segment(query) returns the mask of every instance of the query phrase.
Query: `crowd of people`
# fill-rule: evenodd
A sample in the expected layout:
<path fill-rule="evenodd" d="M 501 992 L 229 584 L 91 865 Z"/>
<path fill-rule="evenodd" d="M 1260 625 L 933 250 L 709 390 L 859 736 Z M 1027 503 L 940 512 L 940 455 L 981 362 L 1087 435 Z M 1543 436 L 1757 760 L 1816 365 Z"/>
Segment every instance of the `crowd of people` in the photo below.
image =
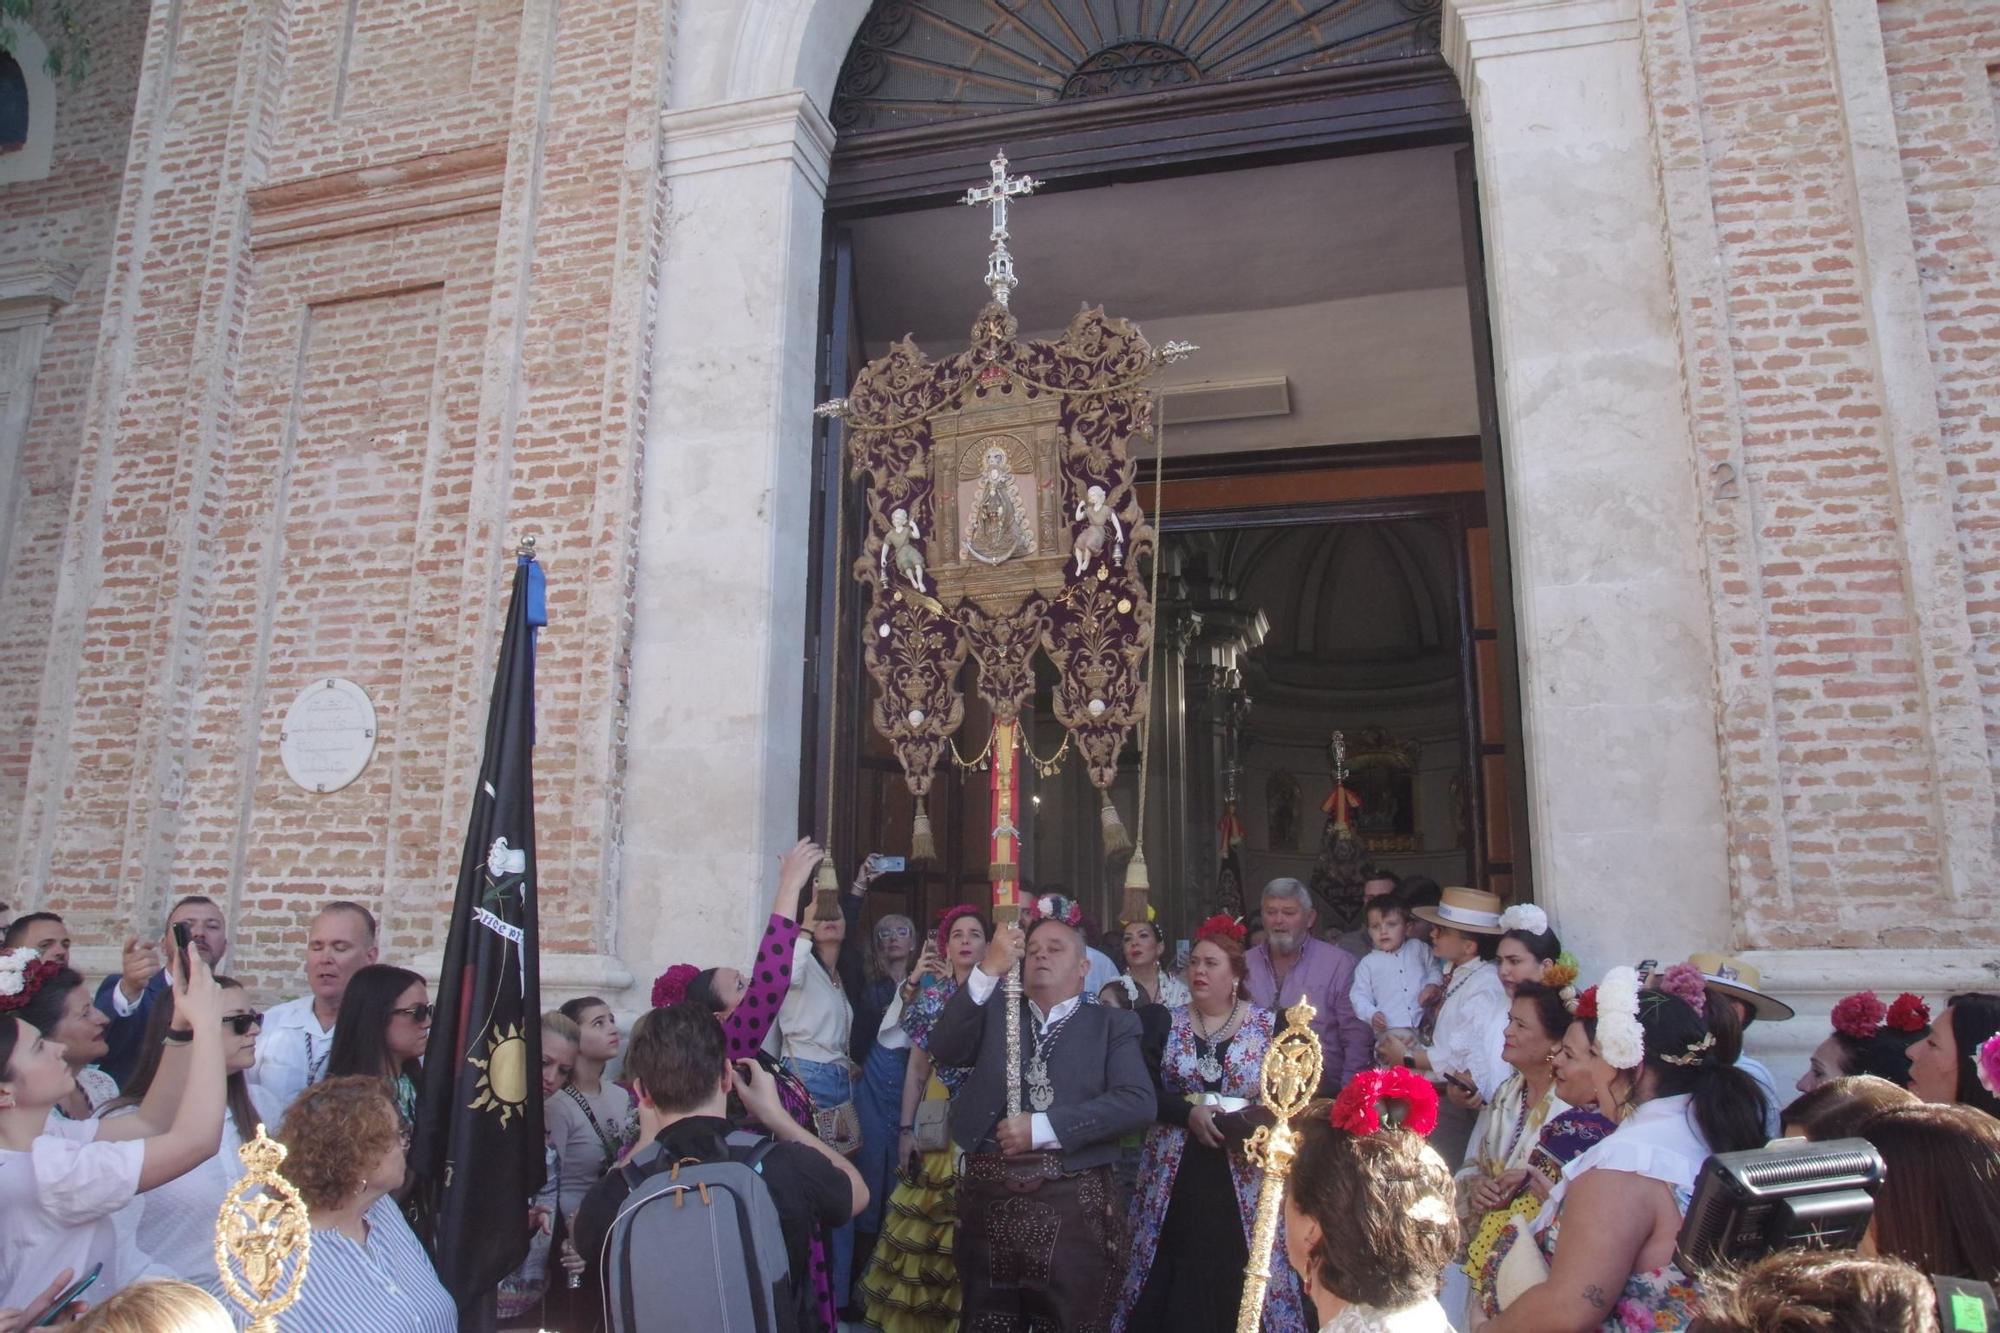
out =
<path fill-rule="evenodd" d="M 1794 1018 L 1748 963 L 1716 954 L 1584 974 L 1538 908 L 1424 880 L 1369 879 L 1359 926 L 1322 935 L 1311 891 L 1290 878 L 1266 885 L 1253 922 L 1210 917 L 1175 959 L 1152 912 L 1104 940 L 1064 894 L 1031 894 L 1013 924 L 963 904 L 926 923 L 867 910 L 880 862 L 869 857 L 834 905 L 808 890 L 822 850 L 804 839 L 780 858 L 770 916 L 749 966 L 689 959 L 665 969 L 629 1033 L 604 998 L 579 997 L 542 1016 L 546 1188 L 521 1206 L 528 1255 L 495 1294 L 497 1328 L 641 1328 L 618 1311 L 704 1282 L 671 1247 L 649 1250 L 649 1199 L 674 1195 L 685 1170 L 737 1167 L 762 1184 L 743 1222 L 771 1229 L 741 1264 L 766 1326 L 785 1330 L 1234 1329 L 1248 1267 L 1267 1266 L 1262 1328 L 1331 1331 L 1936 1328 L 1934 1278 L 2000 1282 L 2000 995 L 1846 997 L 1791 1098 L 1743 1048 L 1746 1027 Z M 93 988 L 70 964 L 66 924 L 48 911 L 13 918 L 0 951 L 0 1333 L 93 1272 L 83 1328 L 228 1329 L 211 1231 L 220 1204 L 244 1171 L 235 1150 L 268 1124 L 311 1219 L 313 1256 L 286 1331 L 463 1327 L 427 1251 L 433 1186 L 406 1167 L 433 1007 L 424 977 L 380 959 L 375 918 L 359 903 L 327 903 L 309 924 L 302 996 L 261 1013 L 224 969 L 232 944 L 223 909 L 200 895 L 174 903 L 161 941 L 130 939 L 119 972 Z M 1783 1252 L 1740 1272 L 1683 1272 L 1676 1241 L 1706 1159 L 1779 1139 L 1867 1139 L 1887 1166 L 1866 1235 L 1854 1253 Z M 1304 1118 L 1283 1221 L 1267 1255 L 1252 1256 L 1262 1172 L 1245 1147 L 1272 1119 L 1258 1098 L 1262 1061 L 1292 1005 L 1313 1005 L 1324 1098 Z M 1009 1032 L 1005 980 L 1019 966 L 1024 1023 Z"/>

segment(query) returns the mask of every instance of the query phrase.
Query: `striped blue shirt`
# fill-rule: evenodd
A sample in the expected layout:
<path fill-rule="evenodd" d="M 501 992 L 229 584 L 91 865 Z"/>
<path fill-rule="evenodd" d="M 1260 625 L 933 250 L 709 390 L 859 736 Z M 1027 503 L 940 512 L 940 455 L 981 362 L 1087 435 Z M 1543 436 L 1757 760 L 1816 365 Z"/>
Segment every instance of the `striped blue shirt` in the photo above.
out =
<path fill-rule="evenodd" d="M 384 1196 L 364 1216 L 370 1230 L 364 1245 L 333 1229 L 313 1229 L 307 1274 L 299 1300 L 277 1319 L 283 1333 L 456 1333 L 458 1325 L 456 1305 L 439 1281 L 430 1260 L 392 1198 Z"/>

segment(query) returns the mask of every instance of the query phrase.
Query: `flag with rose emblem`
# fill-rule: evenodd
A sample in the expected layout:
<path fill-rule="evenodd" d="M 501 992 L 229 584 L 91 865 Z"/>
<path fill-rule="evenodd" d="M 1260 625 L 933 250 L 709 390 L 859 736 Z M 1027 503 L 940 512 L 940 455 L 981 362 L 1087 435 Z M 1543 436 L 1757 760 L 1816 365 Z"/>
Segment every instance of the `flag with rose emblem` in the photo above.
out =
<path fill-rule="evenodd" d="M 424 1084 L 410 1159 L 412 1173 L 432 1195 L 434 1232 L 429 1238 L 440 1278 L 468 1316 L 491 1298 L 497 1283 L 517 1267 L 529 1249 L 528 1201 L 545 1182 L 543 1106 L 539 1088 L 540 1022 L 532 772 L 535 639 L 547 619 L 543 574 L 529 543 L 517 560 L 487 719 L 484 756 L 472 799 L 424 1072 Z"/>

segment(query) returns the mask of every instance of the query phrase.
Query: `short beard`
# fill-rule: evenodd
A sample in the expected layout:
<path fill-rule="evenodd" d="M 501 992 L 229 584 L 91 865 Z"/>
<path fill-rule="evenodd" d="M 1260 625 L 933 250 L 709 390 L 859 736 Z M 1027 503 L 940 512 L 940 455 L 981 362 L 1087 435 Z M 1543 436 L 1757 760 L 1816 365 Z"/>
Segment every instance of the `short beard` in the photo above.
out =
<path fill-rule="evenodd" d="M 1295 932 L 1266 928 L 1266 942 L 1280 953 L 1290 953 L 1296 951 L 1306 933 L 1302 930 Z"/>

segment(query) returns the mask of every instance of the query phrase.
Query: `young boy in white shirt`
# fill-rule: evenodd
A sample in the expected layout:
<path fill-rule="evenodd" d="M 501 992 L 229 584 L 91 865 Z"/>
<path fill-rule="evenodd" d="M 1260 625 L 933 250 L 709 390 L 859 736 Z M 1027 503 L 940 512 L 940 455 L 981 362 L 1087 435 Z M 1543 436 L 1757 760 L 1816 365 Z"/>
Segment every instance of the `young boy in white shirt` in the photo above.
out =
<path fill-rule="evenodd" d="M 1393 893 L 1371 899 L 1366 906 L 1366 929 L 1372 948 L 1356 967 L 1349 997 L 1356 1013 L 1377 1035 L 1394 1028 L 1419 1028 L 1425 996 L 1439 984 L 1442 972 L 1428 945 L 1410 935 L 1408 909 Z"/>

